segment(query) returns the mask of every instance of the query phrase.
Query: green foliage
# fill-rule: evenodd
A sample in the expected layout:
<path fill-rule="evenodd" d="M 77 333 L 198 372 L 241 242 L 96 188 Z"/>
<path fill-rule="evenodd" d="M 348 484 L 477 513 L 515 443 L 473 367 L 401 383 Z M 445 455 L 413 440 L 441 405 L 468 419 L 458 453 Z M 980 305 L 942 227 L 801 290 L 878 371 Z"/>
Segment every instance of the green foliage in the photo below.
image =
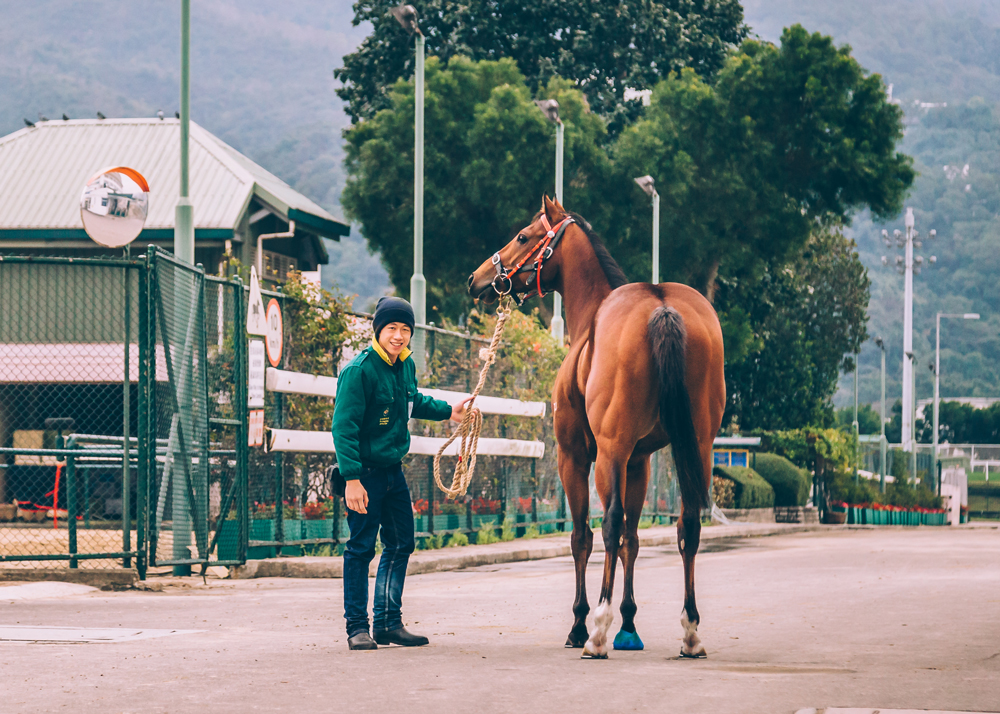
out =
<path fill-rule="evenodd" d="M 476 544 L 479 545 L 495 543 L 501 540 L 496 534 L 496 530 L 493 525 L 484 523 L 477 532 L 476 537 Z"/>
<path fill-rule="evenodd" d="M 858 411 L 859 433 L 863 435 L 879 435 L 881 427 L 879 414 L 868 404 L 860 404 Z M 854 414 L 853 406 L 849 406 L 840 409 L 836 411 L 836 423 L 838 427 L 849 427 L 853 426 Z"/>
<path fill-rule="evenodd" d="M 460 547 L 469 545 L 469 540 L 466 534 L 461 532 L 452 533 L 448 540 L 447 547 Z"/>
<path fill-rule="evenodd" d="M 775 494 L 770 484 L 752 469 L 738 466 L 732 467 L 716 466 L 713 470 L 713 474 L 723 479 L 728 479 L 734 483 L 734 508 L 769 508 L 775 506 Z"/>
<path fill-rule="evenodd" d="M 515 536 L 515 524 L 513 518 L 508 517 L 502 525 L 502 529 L 500 539 L 503 542 L 508 542 L 514 540 Z"/>
<path fill-rule="evenodd" d="M 754 470 L 766 481 L 770 484 L 774 491 L 774 505 L 779 507 L 796 506 L 805 506 L 808 498 L 811 484 L 811 479 L 808 472 L 795 466 L 792 462 L 775 454 L 759 453 L 754 456 Z"/>
<path fill-rule="evenodd" d="M 435 58 L 427 60 L 425 79 L 425 230 L 435 238 L 425 242 L 425 272 L 428 288 L 428 318 L 440 324 L 442 316 L 456 318 L 468 309 L 466 282 L 475 260 L 484 260 L 537 210 L 543 191 L 552 192 L 555 131 L 534 103 L 525 81 L 512 60 L 474 62 L 464 57 L 454 57 L 446 66 Z M 388 108 L 345 131 L 349 178 L 341 200 L 348 216 L 360 223 L 370 246 L 380 252 L 394 284 L 405 293 L 412 270 L 412 242 L 400 236 L 412 235 L 413 127 L 413 84 L 399 81 L 387 93 Z M 590 176 L 604 174 L 605 154 L 600 150 L 605 130 L 602 120 L 589 112 L 583 95 L 563 80 L 552 79 L 540 94 L 558 98 L 565 128 L 564 171 L 568 204 L 593 203 L 585 197 L 594 191 Z"/>
<path fill-rule="evenodd" d="M 522 537 L 524 539 L 534 539 L 539 538 L 541 534 L 539 529 L 537 525 L 533 524 L 526 528 L 524 533 Z"/>
<path fill-rule="evenodd" d="M 839 225 L 848 221 L 852 212 L 867 206 L 879 217 L 896 214 L 914 175 L 908 158 L 894 151 L 902 133 L 902 111 L 887 102 L 881 77 L 866 74 L 845 47 L 836 48 L 831 39 L 795 26 L 783 32 L 780 46 L 749 40 L 727 62 L 713 85 L 705 82 L 688 69 L 658 84 L 644 118 L 626 131 L 615 148 L 616 168 L 624 178 L 649 173 L 656 179 L 661 198 L 665 233 L 685 238 L 667 243 L 661 253 L 661 275 L 709 291 L 716 274 L 735 276 L 757 268 L 760 261 L 778 266 L 805 242 L 817 225 Z M 641 191 L 631 187 L 632 211 L 645 222 L 626 221 L 605 232 L 612 245 L 635 234 L 648 237 L 648 211 L 635 210 L 644 205 Z M 632 265 L 623 265 L 630 276 L 637 274 Z"/>
<path fill-rule="evenodd" d="M 846 430 L 810 428 L 768 432 L 754 432 L 762 438 L 761 447 L 765 452 L 776 454 L 787 459 L 800 468 L 810 470 L 814 468 L 813 460 L 814 454 L 823 458 L 825 468 L 844 472 L 852 471 L 857 447 L 857 442 L 853 434 Z"/>
<path fill-rule="evenodd" d="M 445 543 L 445 536 L 442 534 L 434 534 L 436 535 L 429 536 L 423 539 L 422 550 L 434 550 L 443 548 Z"/>
<path fill-rule="evenodd" d="M 426 52 L 448 62 L 459 55 L 478 60 L 511 58 L 533 89 L 544 86 L 553 75 L 565 77 L 584 91 L 593 109 L 619 125 L 642 109 L 638 101 L 625 102 L 625 88 L 645 89 L 680 67 L 692 67 L 706 76 L 718 71 L 729 49 L 745 37 L 747 30 L 742 21 L 742 7 L 734 0 L 689 5 L 670 2 L 628 2 L 606 3 L 548 2 L 529 6 L 519 2 L 488 2 L 477 0 L 460 4 L 431 0 L 415 3 L 421 28 L 426 38 Z M 392 103 L 387 93 L 397 80 L 413 76 L 413 42 L 388 12 L 395 0 L 371 0 L 355 5 L 354 25 L 371 21 L 373 30 L 357 51 L 344 57 L 344 66 L 334 71 L 343 86 L 337 91 L 353 120 L 369 119 Z"/>
<path fill-rule="evenodd" d="M 808 424 L 823 426 L 832 422 L 830 398 L 836 388 L 839 369 L 852 367 L 853 360 L 843 355 L 857 351 L 866 337 L 867 308 L 869 301 L 869 281 L 851 240 L 835 229 L 815 232 L 804 246 L 784 265 L 766 265 L 752 277 L 719 278 L 717 301 L 726 341 L 727 420 L 735 420 L 741 429 L 786 429 Z"/>
<path fill-rule="evenodd" d="M 954 402 L 942 401 L 939 406 L 939 441 L 955 444 L 969 443 L 984 444 L 1000 444 L 1000 401 L 980 410 L 971 405 Z M 931 419 L 918 420 L 918 439 L 924 443 L 931 443 L 933 436 L 933 423 Z"/>

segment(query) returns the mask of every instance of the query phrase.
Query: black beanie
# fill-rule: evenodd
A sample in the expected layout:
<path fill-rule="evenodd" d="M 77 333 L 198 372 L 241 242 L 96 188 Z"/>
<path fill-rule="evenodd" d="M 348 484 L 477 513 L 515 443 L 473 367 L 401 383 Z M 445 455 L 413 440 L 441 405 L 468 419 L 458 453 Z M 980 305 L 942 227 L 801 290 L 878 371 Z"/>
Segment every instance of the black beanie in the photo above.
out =
<path fill-rule="evenodd" d="M 377 341 L 381 329 L 391 322 L 399 322 L 408 325 L 413 331 L 415 324 L 415 320 L 413 310 L 410 304 L 405 299 L 394 297 L 381 297 L 377 304 L 373 319 L 373 329 L 375 338 Z"/>

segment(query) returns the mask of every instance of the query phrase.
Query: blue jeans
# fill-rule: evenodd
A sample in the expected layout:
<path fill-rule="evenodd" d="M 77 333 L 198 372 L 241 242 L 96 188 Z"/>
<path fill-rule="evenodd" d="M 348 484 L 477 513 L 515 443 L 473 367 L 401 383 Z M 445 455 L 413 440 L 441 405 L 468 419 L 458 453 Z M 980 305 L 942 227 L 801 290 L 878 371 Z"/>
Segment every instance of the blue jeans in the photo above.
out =
<path fill-rule="evenodd" d="M 376 538 L 381 531 L 382 552 L 377 572 L 374 602 L 374 632 L 391 631 L 402 627 L 401 610 L 401 598 L 409 556 L 415 549 L 413 514 L 409 490 L 400 464 L 391 467 L 364 470 L 360 480 L 368 495 L 367 514 L 360 514 L 347 508 L 347 519 L 351 534 L 345 548 L 343 570 L 345 616 L 348 638 L 369 630 L 367 605 L 369 566 L 375 554 Z"/>

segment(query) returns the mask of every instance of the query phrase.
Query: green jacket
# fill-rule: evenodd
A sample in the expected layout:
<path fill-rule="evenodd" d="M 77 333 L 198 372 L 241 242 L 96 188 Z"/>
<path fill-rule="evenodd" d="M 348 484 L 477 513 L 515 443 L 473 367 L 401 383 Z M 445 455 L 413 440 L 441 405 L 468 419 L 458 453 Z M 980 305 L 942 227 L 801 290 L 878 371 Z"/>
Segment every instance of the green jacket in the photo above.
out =
<path fill-rule="evenodd" d="M 391 364 L 382 349 L 374 342 L 356 357 L 339 373 L 332 429 L 338 465 L 345 480 L 359 479 L 364 467 L 382 467 L 398 464 L 408 452 L 410 446 L 408 418 L 436 420 L 449 419 L 453 408 L 446 402 L 418 393 L 415 365 L 408 349 L 401 353 L 395 364 Z"/>

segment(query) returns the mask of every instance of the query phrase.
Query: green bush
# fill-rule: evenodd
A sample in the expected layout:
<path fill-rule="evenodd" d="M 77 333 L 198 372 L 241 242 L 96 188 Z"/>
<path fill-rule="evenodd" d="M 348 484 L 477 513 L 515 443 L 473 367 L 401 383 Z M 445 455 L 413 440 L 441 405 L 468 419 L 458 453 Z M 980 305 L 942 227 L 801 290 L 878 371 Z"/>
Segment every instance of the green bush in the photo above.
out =
<path fill-rule="evenodd" d="M 775 498 L 775 493 L 771 485 L 752 469 L 743 467 L 732 467 L 716 466 L 713 471 L 714 475 L 734 482 L 735 490 L 734 508 L 769 508 L 774 506 Z"/>
<path fill-rule="evenodd" d="M 795 466 L 791 461 L 779 455 L 766 453 L 758 453 L 754 459 L 754 470 L 766 481 L 770 484 L 774 491 L 774 505 L 779 507 L 798 506 L 804 506 L 808 499 L 811 482 L 808 472 Z"/>

